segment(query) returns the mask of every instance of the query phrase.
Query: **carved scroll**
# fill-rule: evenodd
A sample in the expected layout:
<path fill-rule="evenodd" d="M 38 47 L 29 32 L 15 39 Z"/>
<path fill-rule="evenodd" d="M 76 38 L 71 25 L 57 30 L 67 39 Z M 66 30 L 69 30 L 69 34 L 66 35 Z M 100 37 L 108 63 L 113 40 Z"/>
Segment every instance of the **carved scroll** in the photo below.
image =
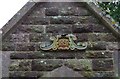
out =
<path fill-rule="evenodd" d="M 52 37 L 50 38 L 51 40 L 52 42 L 53 40 L 52 44 L 49 45 L 44 43 L 41 44 L 40 47 L 42 50 L 73 50 L 78 49 L 79 50 L 83 50 L 87 48 L 87 43 L 86 42 L 82 43 L 84 42 L 78 42 L 77 44 L 73 41 L 77 40 L 76 36 L 72 34 L 68 34 L 66 35 L 57 35 L 56 37 Z"/>

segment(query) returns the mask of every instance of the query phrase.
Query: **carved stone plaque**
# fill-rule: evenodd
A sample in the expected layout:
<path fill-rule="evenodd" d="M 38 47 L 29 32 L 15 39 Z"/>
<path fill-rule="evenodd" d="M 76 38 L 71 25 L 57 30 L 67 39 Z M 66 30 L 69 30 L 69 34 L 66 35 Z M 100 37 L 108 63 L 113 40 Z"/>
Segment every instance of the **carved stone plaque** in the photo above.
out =
<path fill-rule="evenodd" d="M 77 40 L 76 36 L 72 34 L 68 34 L 66 35 L 57 35 L 56 37 L 52 37 L 50 38 L 52 42 L 53 43 L 49 45 L 44 43 L 41 44 L 40 47 L 42 50 L 73 50 L 78 49 L 79 50 L 83 50 L 87 48 L 87 43 L 85 42 L 78 42 L 77 44 L 73 41 Z"/>

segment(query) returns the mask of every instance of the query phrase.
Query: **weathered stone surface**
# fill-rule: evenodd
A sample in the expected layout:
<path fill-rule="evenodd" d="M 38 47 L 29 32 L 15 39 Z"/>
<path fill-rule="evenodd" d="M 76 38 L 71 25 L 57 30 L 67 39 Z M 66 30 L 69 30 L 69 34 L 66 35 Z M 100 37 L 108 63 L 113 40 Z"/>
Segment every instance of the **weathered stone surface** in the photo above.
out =
<path fill-rule="evenodd" d="M 60 8 L 59 11 L 59 15 L 64 16 L 84 16 L 89 15 L 89 13 L 85 8 L 81 7 L 69 7 L 65 8 Z"/>
<path fill-rule="evenodd" d="M 66 33 L 67 34 L 72 33 L 72 26 L 70 25 L 48 25 L 46 28 L 47 33 L 55 33 L 62 34 Z"/>
<path fill-rule="evenodd" d="M 88 40 L 88 34 L 86 33 L 81 33 L 79 34 L 78 32 L 77 34 L 73 34 L 77 37 L 77 41 L 83 42 L 87 42 Z"/>
<path fill-rule="evenodd" d="M 18 71 L 20 72 L 16 71 L 12 71 L 10 72 L 9 73 L 9 77 L 24 77 L 24 73 L 26 72 L 20 71 L 22 72 Z"/>
<path fill-rule="evenodd" d="M 46 9 L 46 13 L 44 13 L 48 16 L 59 16 L 57 15 L 66 16 L 82 16 L 89 15 L 89 13 L 85 8 L 81 7 L 66 7 L 62 8 L 52 7 L 53 8 L 48 8 Z"/>
<path fill-rule="evenodd" d="M 50 41 L 50 36 L 51 38 L 52 34 L 43 34 L 37 33 L 39 34 L 35 33 L 30 34 L 30 35 L 29 39 L 30 37 L 30 42 L 46 42 Z"/>
<path fill-rule="evenodd" d="M 14 33 L 43 33 L 45 28 L 45 25 L 20 25 L 16 30 Z"/>
<path fill-rule="evenodd" d="M 79 58 L 77 59 L 82 58 L 83 58 L 83 53 L 79 53 L 75 52 L 77 53 L 73 52 L 62 52 L 64 53 L 60 52 L 62 53 L 57 53 L 55 54 L 55 58 L 60 59 L 72 59 Z"/>
<path fill-rule="evenodd" d="M 54 59 L 52 58 L 59 59 L 73 59 L 78 58 L 76 59 L 81 59 L 85 58 L 85 52 L 77 52 L 79 51 L 74 52 L 70 51 L 72 52 L 43 52 L 39 51 L 35 52 L 28 51 L 30 52 L 19 52 L 11 53 L 10 58 L 13 59 L 40 59 L 38 58 L 43 59 Z"/>
<path fill-rule="evenodd" d="M 44 59 L 46 60 L 34 60 L 32 63 L 32 71 L 52 71 L 52 70 L 57 68 L 61 66 L 62 66 L 62 61 L 60 60 L 50 60 Z"/>
<path fill-rule="evenodd" d="M 58 9 L 53 7 L 54 8 L 47 8 L 45 11 L 45 15 L 48 16 L 58 16 L 59 14 L 59 10 Z"/>
<path fill-rule="evenodd" d="M 32 71 L 28 72 L 25 72 L 25 76 L 28 77 L 38 77 L 36 78 L 41 77 L 44 76 L 42 75 L 46 73 L 44 72 Z"/>
<path fill-rule="evenodd" d="M 31 24 L 36 25 L 45 25 L 49 24 L 49 18 L 45 17 L 41 17 L 37 16 L 39 17 L 29 17 L 24 19 L 26 20 L 23 20 L 21 24 L 26 24 L 27 25 Z"/>
<path fill-rule="evenodd" d="M 14 51 L 15 49 L 15 44 L 13 43 L 8 42 L 4 42 L 3 44 L 2 42 L 2 51 Z"/>
<path fill-rule="evenodd" d="M 94 77 L 115 77 L 114 72 L 108 71 L 104 72 L 106 71 L 102 72 L 103 71 L 99 72 L 94 72 Z"/>
<path fill-rule="evenodd" d="M 86 52 L 85 56 L 88 58 L 112 58 L 112 53 L 114 52 L 108 51 L 90 51 Z"/>
<path fill-rule="evenodd" d="M 97 32 L 104 33 L 111 33 L 105 26 L 101 24 L 101 25 L 96 24 L 96 25 L 93 26 L 93 32 Z"/>
<path fill-rule="evenodd" d="M 112 50 L 119 50 L 120 49 L 119 46 L 119 42 L 108 42 L 107 45 L 107 49 Z"/>
<path fill-rule="evenodd" d="M 9 77 L 9 67 L 11 59 L 10 61 L 10 54 L 14 51 L 1 51 L 0 54 L 0 62 L 1 60 L 0 65 L 1 65 L 0 68 L 1 66 L 0 72 L 1 70 L 1 76 L 4 77 Z"/>
<path fill-rule="evenodd" d="M 33 58 L 33 55 L 32 57 L 33 53 L 11 53 L 10 58 L 13 59 L 26 59 Z"/>
<path fill-rule="evenodd" d="M 4 38 L 4 40 L 2 37 L 2 42 L 13 42 L 12 37 L 13 36 L 9 35 Z"/>
<path fill-rule="evenodd" d="M 118 73 L 120 76 L 120 49 L 118 52 L 118 66 L 119 64 L 118 69 Z"/>
<path fill-rule="evenodd" d="M 43 72 L 33 71 L 10 71 L 9 74 L 10 77 L 21 77 L 28 78 L 33 79 L 37 79 L 38 77 L 42 77 L 44 73 L 45 75 L 46 73 L 47 72 Z M 22 79 L 23 79 L 24 78 L 22 78 Z"/>
<path fill-rule="evenodd" d="M 30 42 L 42 42 L 40 41 L 45 39 L 43 39 L 43 35 L 35 33 L 36 34 L 30 34 L 29 38 L 30 40 Z"/>
<path fill-rule="evenodd" d="M 67 78 L 76 77 L 84 77 L 82 75 L 77 72 L 74 71 L 66 66 L 62 66 L 50 72 L 48 72 L 48 73 L 43 75 L 43 77 L 48 77 L 46 78 L 50 77 L 49 78 L 51 77 L 54 78 L 58 77 L 62 78 L 66 78 L 67 76 Z"/>
<path fill-rule="evenodd" d="M 96 33 L 91 33 L 87 36 L 89 36 L 89 40 L 92 41 L 102 41 L 101 38 L 100 34 L 101 35 L 102 34 Z"/>
<path fill-rule="evenodd" d="M 93 32 L 93 28 L 88 25 L 74 25 L 73 28 L 73 33 L 86 33 Z"/>
<path fill-rule="evenodd" d="M 43 53 L 39 51 L 37 52 L 28 52 L 30 53 L 24 52 L 22 52 L 18 53 L 20 52 L 14 53 L 12 53 L 10 57 L 12 59 L 40 59 L 38 58 L 42 59 L 46 59 L 44 58 L 50 59 L 54 58 L 54 55 L 51 53 Z"/>
<path fill-rule="evenodd" d="M 31 16 L 41 16 L 41 17 L 45 16 L 45 10 L 41 5 L 38 9 L 38 7 L 34 8 L 34 10 L 32 10 L 30 14 L 29 13 L 28 17 Z"/>
<path fill-rule="evenodd" d="M 50 23 L 53 24 L 72 24 L 76 23 L 75 20 L 75 18 L 74 17 L 62 16 L 55 16 L 50 18 Z"/>
<path fill-rule="evenodd" d="M 31 69 L 31 61 L 29 60 L 11 60 L 11 63 L 9 69 L 11 71 L 30 71 Z"/>
<path fill-rule="evenodd" d="M 66 61 L 65 65 L 71 68 L 76 71 L 87 71 L 92 70 L 92 61 L 90 60 L 85 59 L 77 60 L 79 59 L 75 60 L 77 59 L 69 60 L 71 59 L 67 60 Z"/>
<path fill-rule="evenodd" d="M 113 59 L 113 55 L 114 51 L 113 50 L 117 51 L 120 50 L 120 47 L 117 41 L 118 41 L 105 26 L 100 23 L 98 19 L 93 16 L 89 12 L 86 8 L 87 7 L 81 7 L 85 3 L 36 3 L 35 8 L 29 12 L 28 13 L 24 18 L 19 21 L 20 22 L 15 29 L 12 29 L 12 31 L 9 36 L 5 38 L 7 39 L 3 39 L 3 50 L 7 52 L 11 51 L 15 51 L 14 52 L 13 54 L 12 52 L 10 57 L 12 62 L 11 61 L 10 68 L 10 77 L 33 77 L 37 78 L 42 76 L 43 74 L 47 74 L 43 72 L 49 72 L 64 65 L 68 67 L 73 69 L 76 72 L 85 72 L 81 74 L 86 77 L 91 77 L 89 76 L 96 77 L 109 77 L 114 76 L 115 73 L 113 67 L 114 66 Z M 41 51 L 40 46 L 41 42 L 44 42 L 48 44 L 51 44 L 50 37 L 58 35 L 59 34 L 73 34 L 77 36 L 77 41 L 75 41 L 75 43 L 80 42 L 87 42 L 88 46 L 86 50 L 81 51 L 77 50 L 73 51 Z"/>
<path fill-rule="evenodd" d="M 17 43 L 16 46 L 15 50 L 18 51 L 35 51 L 35 46 L 37 45 L 30 43 Z"/>
<path fill-rule="evenodd" d="M 29 34 L 24 34 L 20 33 L 22 34 L 12 34 L 12 40 L 15 42 L 29 42 Z"/>
<path fill-rule="evenodd" d="M 83 23 L 81 24 L 88 23 L 98 23 L 97 19 L 92 16 L 78 16 L 80 17 L 74 16 L 75 17 L 67 16 L 55 16 L 50 18 L 50 23 L 53 24 L 79 24 Z"/>
<path fill-rule="evenodd" d="M 106 41 L 114 42 L 115 40 L 115 42 L 118 41 L 117 38 L 112 34 L 108 33 L 104 35 L 101 35 L 101 40 Z"/>
<path fill-rule="evenodd" d="M 109 33 L 109 32 L 103 25 L 91 23 L 87 23 L 83 24 L 79 23 L 75 25 L 73 25 L 73 33 L 94 33 L 92 32 L 101 33 Z"/>
<path fill-rule="evenodd" d="M 84 24 L 85 23 L 97 23 L 98 25 L 99 22 L 95 17 L 91 16 L 80 16 L 76 18 L 77 22 L 77 24 L 80 23 Z"/>
<path fill-rule="evenodd" d="M 103 41 L 99 41 L 101 42 L 88 42 L 88 46 L 87 49 L 94 50 L 106 50 L 107 43 Z"/>
<path fill-rule="evenodd" d="M 86 78 L 93 78 L 94 76 L 94 72 L 92 71 L 79 71 L 79 73 L 80 73 Z"/>
<path fill-rule="evenodd" d="M 101 60 L 97 59 L 99 60 L 93 60 L 92 62 L 93 66 L 93 70 L 98 71 L 109 71 L 113 70 L 113 60 Z"/>
<path fill-rule="evenodd" d="M 59 14 L 62 16 L 66 16 L 75 15 L 75 8 L 69 7 L 65 8 L 63 8 L 59 9 L 60 14 L 59 12 Z"/>
<path fill-rule="evenodd" d="M 110 33 L 90 33 L 89 36 L 89 40 L 92 41 L 101 41 L 112 42 L 113 40 L 113 42 L 118 40 Z"/>
<path fill-rule="evenodd" d="M 73 59 L 77 58 L 78 59 L 93 58 L 112 58 L 112 53 L 115 53 L 111 51 L 74 51 L 76 52 L 73 51 L 69 52 L 71 51 L 67 52 L 45 52 L 37 51 L 39 52 L 34 52 L 28 51 L 30 52 L 19 52 L 11 53 L 10 58 L 13 59 L 40 59 L 38 58 L 43 59 L 54 59 L 52 58 L 59 59 Z"/>
<path fill-rule="evenodd" d="M 76 7 L 75 11 L 75 15 L 80 16 L 87 16 L 91 15 L 89 11 L 83 7 Z"/>
<path fill-rule="evenodd" d="M 80 70 L 80 73 L 85 77 L 87 77 L 92 78 L 90 77 L 97 78 L 95 77 L 100 78 L 105 79 L 103 78 L 107 79 L 110 78 L 108 79 L 114 79 L 115 75 L 114 76 L 114 72 L 108 71 L 83 71 L 81 72 Z M 114 78 L 112 78 L 112 77 L 113 77 Z"/>

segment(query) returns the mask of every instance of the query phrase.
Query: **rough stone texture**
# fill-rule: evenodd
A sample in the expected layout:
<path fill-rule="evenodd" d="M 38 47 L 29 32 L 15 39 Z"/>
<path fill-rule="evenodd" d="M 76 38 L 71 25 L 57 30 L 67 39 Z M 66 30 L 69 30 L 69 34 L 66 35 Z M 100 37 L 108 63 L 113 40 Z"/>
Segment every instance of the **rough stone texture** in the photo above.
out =
<path fill-rule="evenodd" d="M 35 51 L 35 44 L 33 43 L 17 43 L 16 45 L 16 49 L 14 50 L 19 51 Z"/>
<path fill-rule="evenodd" d="M 108 42 L 107 44 L 107 48 L 110 50 L 120 50 L 119 45 L 119 43 L 117 42 Z"/>
<path fill-rule="evenodd" d="M 50 41 L 50 36 L 52 36 L 52 34 L 41 34 L 37 33 L 39 34 L 34 33 L 32 35 L 31 33 L 29 38 L 31 43 L 32 42 L 45 42 L 48 41 L 46 42 Z"/>
<path fill-rule="evenodd" d="M 94 33 L 92 32 L 99 33 L 109 33 L 108 29 L 107 29 L 103 26 L 99 24 L 89 23 L 85 23 L 83 24 L 80 23 L 73 25 L 73 33 Z"/>
<path fill-rule="evenodd" d="M 113 53 L 115 52 L 105 51 L 89 51 L 87 52 L 86 53 L 86 57 L 89 58 L 112 58 L 112 53 Z"/>
<path fill-rule="evenodd" d="M 84 3 L 37 3 L 32 11 L 28 12 L 28 14 L 16 25 L 17 27 L 11 30 L 9 34 L 3 39 L 3 43 L 2 50 L 8 52 L 12 51 L 11 56 L 10 54 L 11 62 L 9 69 L 10 77 L 40 77 L 47 73 L 55 70 L 55 69 L 60 67 L 64 65 L 72 69 L 73 71 L 78 72 L 84 76 L 87 77 L 111 77 L 115 75 L 114 68 L 113 54 L 116 51 L 120 50 L 120 47 L 118 41 L 108 29 L 88 10 L 87 9 L 84 5 Z M 78 39 L 74 43 L 81 42 L 87 42 L 88 46 L 86 50 L 80 51 L 77 50 L 73 51 L 42 51 L 40 48 L 41 41 L 42 42 L 48 43 L 52 43 L 53 42 L 49 40 L 51 36 L 55 36 L 61 34 L 71 34 L 71 33 L 75 35 Z"/>
<path fill-rule="evenodd" d="M 92 64 L 93 62 L 93 70 L 98 71 L 103 70 L 104 71 L 108 71 L 113 69 L 113 60 L 93 60 Z"/>
<path fill-rule="evenodd" d="M 52 70 L 57 68 L 61 66 L 62 66 L 62 61 L 60 60 L 49 60 L 45 59 L 47 60 L 34 60 L 32 63 L 32 71 L 52 71 Z"/>
<path fill-rule="evenodd" d="M 10 74 L 10 77 L 16 77 L 14 78 L 19 77 L 27 77 L 31 79 L 31 78 L 36 79 L 43 76 L 43 74 L 46 74 L 48 72 L 44 72 L 32 71 L 12 71 L 8 74 Z"/>
<path fill-rule="evenodd" d="M 103 78 L 106 77 L 104 78 L 114 79 L 114 77 L 114 75 L 115 77 L 114 72 L 108 71 L 85 71 L 81 72 L 81 71 L 79 72 L 85 77 L 94 77 L 101 78 L 101 77 Z M 113 77 L 113 78 L 112 78 L 112 77 Z"/>
<path fill-rule="evenodd" d="M 75 77 L 84 77 L 82 75 L 77 72 L 76 72 L 73 70 L 65 66 L 62 66 L 48 73 L 43 75 L 42 77 L 55 77 L 53 78 L 60 77 L 65 78 L 68 77 L 66 78 L 70 77 L 68 78 Z"/>
<path fill-rule="evenodd" d="M 88 49 L 93 50 L 106 50 L 107 43 L 103 41 L 98 41 L 100 42 L 89 42 L 88 45 Z"/>
<path fill-rule="evenodd" d="M 66 60 L 66 61 L 65 65 L 71 68 L 76 71 L 88 71 L 92 70 L 92 64 L 91 60 L 83 59 L 84 60 L 79 60 L 73 59 L 75 60 Z"/>
<path fill-rule="evenodd" d="M 84 24 L 85 23 L 93 23 L 98 24 L 99 20 L 98 22 L 98 18 L 97 20 L 94 16 L 81 16 L 76 18 L 77 22 L 77 24 L 80 23 Z"/>
<path fill-rule="evenodd" d="M 21 25 L 15 30 L 17 31 L 13 33 L 43 33 L 44 31 L 45 25 Z"/>
<path fill-rule="evenodd" d="M 89 36 L 89 40 L 94 41 L 105 41 L 108 42 L 106 41 L 113 42 L 117 41 L 117 39 L 110 33 L 91 33 L 87 36 Z"/>
<path fill-rule="evenodd" d="M 58 16 L 59 14 L 59 9 L 55 8 L 49 8 L 45 9 L 45 15 L 48 16 Z"/>
<path fill-rule="evenodd" d="M 89 38 L 88 39 L 88 34 L 86 33 L 82 33 L 78 34 L 75 34 L 77 38 L 77 41 L 83 42 L 87 42 Z"/>
<path fill-rule="evenodd" d="M 67 33 L 65 34 L 72 33 L 72 26 L 70 25 L 49 25 L 51 26 L 47 26 L 46 29 L 47 33 L 56 33 L 61 34 L 65 33 Z"/>
<path fill-rule="evenodd" d="M 29 50 L 29 53 L 25 52 L 24 53 L 22 52 L 12 53 L 10 57 L 12 58 L 10 59 L 40 59 L 38 58 L 42 59 L 46 59 L 44 58 L 49 59 L 54 59 L 52 58 L 61 59 L 74 59 L 75 58 L 80 59 L 85 58 L 85 52 L 75 52 L 77 53 L 73 52 L 56 52 L 58 53 L 54 52 L 39 52 L 41 51 L 35 52 L 30 52 Z"/>
<path fill-rule="evenodd" d="M 23 20 L 22 24 L 29 25 L 29 24 L 38 25 L 39 24 L 40 25 L 44 25 L 49 24 L 49 18 L 45 17 L 30 17 L 26 18 L 25 20 Z"/>
<path fill-rule="evenodd" d="M 31 69 L 31 61 L 29 60 L 11 60 L 11 64 L 9 68 L 10 71 L 30 71 Z"/>
<path fill-rule="evenodd" d="M 120 77 L 120 58 L 118 58 L 118 72 L 119 70 L 118 74 Z M 120 51 L 118 51 L 118 57 L 120 57 Z"/>
<path fill-rule="evenodd" d="M 12 40 L 15 42 L 29 42 L 29 34 L 24 34 L 20 33 L 22 34 L 12 34 L 11 37 L 12 35 Z"/>
<path fill-rule="evenodd" d="M 85 8 L 81 7 L 82 8 L 78 7 L 70 7 L 60 8 L 56 8 L 52 7 L 54 8 L 47 8 L 45 11 L 46 16 L 60 16 L 58 15 L 65 16 L 85 16 L 89 15 L 89 13 Z"/>
<path fill-rule="evenodd" d="M 4 42 L 3 44 L 2 42 L 2 51 L 14 51 L 15 49 L 15 44 L 13 43 L 8 42 Z"/>
<path fill-rule="evenodd" d="M 50 20 L 50 24 L 75 24 L 76 23 L 75 18 L 75 17 L 62 16 L 53 16 L 55 17 L 51 17 Z"/>
<path fill-rule="evenodd" d="M 1 61 L 0 65 L 2 66 L 1 69 L 2 74 L 1 72 L 1 74 L 2 76 L 0 77 L 9 77 L 9 69 L 8 68 L 11 60 L 10 59 L 10 54 L 13 52 L 8 51 L 10 52 L 4 52 L 6 51 L 2 52 L 0 55 L 1 59 L 0 61 Z"/>
<path fill-rule="evenodd" d="M 92 58 L 90 59 L 94 58 L 92 59 L 97 58 L 112 58 L 112 53 L 113 55 L 114 51 L 113 52 L 109 51 L 82 51 L 76 52 L 70 51 L 72 52 L 68 51 L 70 52 L 47 52 L 41 51 L 43 52 L 39 51 L 36 52 L 32 51 L 34 52 L 30 51 L 29 52 L 27 51 L 25 52 L 17 52 L 11 53 L 10 58 L 13 59 L 40 59 L 38 58 L 42 59 L 46 59 L 44 58 L 49 59 L 54 59 L 52 58 L 59 59 L 75 59 L 75 58 L 79 59 Z"/>

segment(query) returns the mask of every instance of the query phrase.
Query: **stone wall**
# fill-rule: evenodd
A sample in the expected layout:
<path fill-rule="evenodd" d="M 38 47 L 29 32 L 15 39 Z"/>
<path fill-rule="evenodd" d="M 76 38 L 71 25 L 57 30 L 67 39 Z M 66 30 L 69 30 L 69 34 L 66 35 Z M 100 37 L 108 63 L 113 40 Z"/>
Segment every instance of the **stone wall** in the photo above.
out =
<path fill-rule="evenodd" d="M 9 68 L 9 73 L 10 77 L 40 77 L 47 73 L 52 71 L 57 68 L 62 66 L 63 64 L 68 67 L 79 73 L 85 77 L 114 77 L 116 73 L 115 69 L 116 65 L 114 61 L 113 55 L 115 51 L 119 51 L 120 49 L 118 46 L 118 41 L 106 27 L 96 18 L 92 14 L 85 6 L 85 3 L 36 3 L 36 5 L 32 11 L 28 14 L 27 14 L 13 31 L 3 39 L 3 51 L 8 52 L 12 52 L 10 55 L 11 60 Z M 50 42 L 50 38 L 51 36 L 55 36 L 61 34 L 71 34 L 71 33 L 77 36 L 77 41 L 75 42 L 87 42 L 88 46 L 86 50 L 82 51 L 63 51 L 55 52 L 57 51 L 52 52 L 48 51 L 41 51 L 40 46 L 41 42 Z"/>

